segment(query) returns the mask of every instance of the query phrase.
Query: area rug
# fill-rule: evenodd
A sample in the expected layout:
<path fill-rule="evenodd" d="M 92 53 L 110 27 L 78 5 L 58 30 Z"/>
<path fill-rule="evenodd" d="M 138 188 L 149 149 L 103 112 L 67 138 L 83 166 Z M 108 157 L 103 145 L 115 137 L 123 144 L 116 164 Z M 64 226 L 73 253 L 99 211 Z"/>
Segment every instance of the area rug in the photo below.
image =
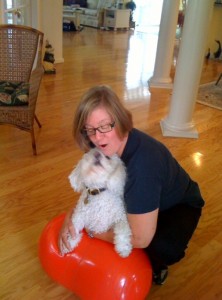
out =
<path fill-rule="evenodd" d="M 213 82 L 201 85 L 199 88 L 197 98 L 197 102 L 203 104 L 217 109 L 222 110 L 222 78 L 218 84 L 219 85 L 215 85 L 215 82 Z"/>

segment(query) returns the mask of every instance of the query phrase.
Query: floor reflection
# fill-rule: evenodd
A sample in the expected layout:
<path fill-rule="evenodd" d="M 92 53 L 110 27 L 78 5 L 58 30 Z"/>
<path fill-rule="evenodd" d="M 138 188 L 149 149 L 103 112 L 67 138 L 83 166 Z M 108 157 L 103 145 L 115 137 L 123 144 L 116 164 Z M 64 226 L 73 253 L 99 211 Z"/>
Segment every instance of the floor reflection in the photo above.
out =
<path fill-rule="evenodd" d="M 149 98 L 150 93 L 148 87 L 148 80 L 152 76 L 154 68 L 157 44 L 158 41 L 159 27 L 163 0 L 152 1 L 150 0 L 137 0 L 136 3 L 137 7 L 134 13 L 134 18 L 136 22 L 136 27 L 133 35 L 130 36 L 129 43 L 127 64 L 126 75 L 126 89 L 127 89 L 125 97 L 128 101 L 135 101 L 142 98 L 146 99 Z"/>
<path fill-rule="evenodd" d="M 135 0 L 137 7 L 134 13 L 133 17 L 136 23 L 136 30 L 142 32 L 150 32 L 150 30 L 154 29 L 159 26 L 160 22 L 161 14 L 162 10 L 163 0 L 154 0 L 156 1 L 150 0 Z"/>
<path fill-rule="evenodd" d="M 148 34 L 136 32 L 130 38 L 129 43 L 128 58 L 127 62 L 126 79 L 126 84 L 127 88 L 131 89 L 140 86 L 147 86 L 148 79 L 152 76 L 154 67 L 158 37 L 158 33 L 152 34 Z"/>

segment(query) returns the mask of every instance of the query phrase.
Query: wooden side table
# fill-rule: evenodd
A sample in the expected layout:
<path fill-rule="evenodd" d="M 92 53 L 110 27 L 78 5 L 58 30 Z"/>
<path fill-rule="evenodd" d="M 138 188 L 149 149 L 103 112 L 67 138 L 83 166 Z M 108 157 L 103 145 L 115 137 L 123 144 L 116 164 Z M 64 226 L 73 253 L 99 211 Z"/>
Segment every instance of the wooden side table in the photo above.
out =
<path fill-rule="evenodd" d="M 105 9 L 104 12 L 104 27 L 110 27 L 117 31 L 118 28 L 122 28 L 129 29 L 130 11 L 129 9 Z"/>
<path fill-rule="evenodd" d="M 74 22 L 75 26 L 77 31 L 80 31 L 82 29 L 80 25 L 80 15 L 82 14 L 82 10 L 75 10 L 71 12 L 66 13 L 68 12 L 67 11 L 63 12 L 63 19 L 66 19 Z"/>

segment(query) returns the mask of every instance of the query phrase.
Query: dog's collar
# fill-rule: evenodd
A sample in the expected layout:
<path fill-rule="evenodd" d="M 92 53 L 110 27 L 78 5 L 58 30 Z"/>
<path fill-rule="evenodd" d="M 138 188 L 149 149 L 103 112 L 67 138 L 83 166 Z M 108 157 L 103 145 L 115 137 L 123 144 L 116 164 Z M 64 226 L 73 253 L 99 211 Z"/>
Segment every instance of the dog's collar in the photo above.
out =
<path fill-rule="evenodd" d="M 93 196 L 97 195 L 106 190 L 106 188 L 101 188 L 91 189 L 87 187 L 86 186 L 86 191 L 87 189 L 88 194 Z"/>

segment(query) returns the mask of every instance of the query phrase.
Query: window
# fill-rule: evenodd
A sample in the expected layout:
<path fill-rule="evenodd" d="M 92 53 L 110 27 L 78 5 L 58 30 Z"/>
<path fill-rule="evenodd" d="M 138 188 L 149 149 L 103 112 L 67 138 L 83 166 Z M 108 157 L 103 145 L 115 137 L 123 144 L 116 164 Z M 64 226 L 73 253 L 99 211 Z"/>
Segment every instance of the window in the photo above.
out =
<path fill-rule="evenodd" d="M 3 23 L 10 24 L 30 25 L 30 0 L 1 0 L 1 5 L 3 5 Z"/>

